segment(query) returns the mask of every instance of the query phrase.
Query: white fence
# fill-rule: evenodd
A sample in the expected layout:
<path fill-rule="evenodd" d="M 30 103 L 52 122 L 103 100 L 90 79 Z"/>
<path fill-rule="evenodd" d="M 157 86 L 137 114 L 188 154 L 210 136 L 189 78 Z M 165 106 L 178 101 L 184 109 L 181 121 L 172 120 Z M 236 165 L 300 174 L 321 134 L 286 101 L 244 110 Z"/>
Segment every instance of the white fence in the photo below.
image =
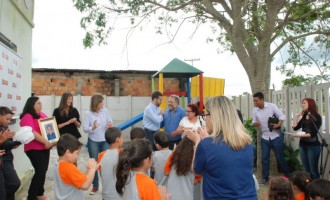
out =
<path fill-rule="evenodd" d="M 271 91 L 270 101 L 276 104 L 283 112 L 286 116 L 286 120 L 284 125 L 287 131 L 291 132 L 293 119 L 296 113 L 301 112 L 301 103 L 304 98 L 311 98 L 315 99 L 318 109 L 319 114 L 322 116 L 322 125 L 320 129 L 320 133 L 327 143 L 330 143 L 330 119 L 329 108 L 330 100 L 329 96 L 330 90 L 330 83 L 317 84 L 319 85 L 308 84 L 304 86 L 291 88 L 288 87 L 281 90 L 275 91 Z M 253 104 L 253 99 L 252 95 L 242 95 L 237 97 L 233 97 L 236 107 L 241 110 L 243 115 L 244 119 L 252 118 Z M 299 139 L 287 136 L 286 141 L 291 143 L 294 148 L 298 148 Z M 323 148 L 323 165 L 330 156 L 327 151 L 329 148 Z M 325 168 L 326 175 L 330 168 L 330 164 L 328 162 Z"/>

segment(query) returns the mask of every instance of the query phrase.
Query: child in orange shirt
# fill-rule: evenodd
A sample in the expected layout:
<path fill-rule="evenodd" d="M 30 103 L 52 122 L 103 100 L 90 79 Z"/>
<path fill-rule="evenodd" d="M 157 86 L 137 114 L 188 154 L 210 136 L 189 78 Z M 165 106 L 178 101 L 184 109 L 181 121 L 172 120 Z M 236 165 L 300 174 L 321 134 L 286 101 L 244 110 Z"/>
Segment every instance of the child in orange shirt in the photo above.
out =
<path fill-rule="evenodd" d="M 293 189 L 295 200 L 305 200 L 305 195 L 307 191 L 307 187 L 309 184 L 311 180 L 309 173 L 302 171 L 295 171 L 290 175 L 289 179 L 291 183 Z"/>
<path fill-rule="evenodd" d="M 116 171 L 116 189 L 119 194 L 123 199 L 128 200 L 136 199 L 153 200 L 160 200 L 169 199 L 167 196 L 165 187 L 161 186 L 158 189 L 156 182 L 144 173 L 148 169 L 150 168 L 152 163 L 151 159 L 152 153 L 152 147 L 149 141 L 145 139 L 135 139 L 125 148 L 120 152 L 117 166 Z"/>
<path fill-rule="evenodd" d="M 79 171 L 75 164 L 77 161 L 80 151 L 82 145 L 76 137 L 72 135 L 68 134 L 63 134 L 60 138 L 57 144 L 57 149 L 59 157 L 58 163 L 55 164 L 54 177 L 54 185 L 55 199 L 67 200 L 78 199 L 85 199 L 84 195 L 82 190 L 87 190 L 90 186 L 93 180 L 95 173 L 99 166 L 94 159 L 90 159 L 86 164 L 87 170 L 85 174 Z"/>

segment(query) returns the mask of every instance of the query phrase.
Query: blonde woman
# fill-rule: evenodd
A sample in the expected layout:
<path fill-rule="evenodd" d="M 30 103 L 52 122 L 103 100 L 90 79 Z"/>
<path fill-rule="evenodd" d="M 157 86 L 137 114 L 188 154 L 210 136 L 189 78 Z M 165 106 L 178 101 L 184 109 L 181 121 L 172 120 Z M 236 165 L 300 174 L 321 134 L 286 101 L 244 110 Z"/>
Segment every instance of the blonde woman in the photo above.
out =
<path fill-rule="evenodd" d="M 105 141 L 105 133 L 108 128 L 112 127 L 112 119 L 109 112 L 107 108 L 104 108 L 104 104 L 103 101 L 104 99 L 102 95 L 97 94 L 92 96 L 90 106 L 90 110 L 86 112 L 85 118 L 83 122 L 83 128 L 84 132 L 88 133 L 88 139 L 87 146 L 90 158 L 98 159 L 98 154 L 103 151 L 109 148 L 109 144 Z M 93 182 L 93 187 L 90 193 L 91 196 L 97 192 L 99 187 L 98 174 L 96 171 Z"/>
<path fill-rule="evenodd" d="M 254 152 L 251 143 L 252 139 L 245 129 L 238 116 L 235 108 L 231 101 L 226 96 L 218 96 L 209 100 L 206 104 L 206 108 L 204 116 L 206 123 L 206 127 L 197 129 L 199 131 L 187 131 L 188 136 L 195 144 L 196 151 L 195 152 L 194 169 L 195 173 L 203 176 L 203 191 L 204 199 L 234 199 L 257 200 L 257 196 L 253 176 L 253 164 Z M 210 135 L 202 140 L 200 138 L 208 134 Z"/>

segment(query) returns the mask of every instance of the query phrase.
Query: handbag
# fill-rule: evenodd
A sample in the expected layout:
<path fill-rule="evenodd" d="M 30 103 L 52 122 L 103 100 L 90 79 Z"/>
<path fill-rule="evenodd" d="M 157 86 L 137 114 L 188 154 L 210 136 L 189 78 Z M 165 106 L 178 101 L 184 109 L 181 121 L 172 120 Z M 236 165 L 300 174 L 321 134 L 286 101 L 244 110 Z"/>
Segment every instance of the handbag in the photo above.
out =
<path fill-rule="evenodd" d="M 274 114 L 272 117 L 269 117 L 268 122 L 268 127 L 271 133 L 273 131 L 275 123 L 276 124 L 278 124 L 279 120 Z M 279 127 L 278 129 L 280 129 Z"/>

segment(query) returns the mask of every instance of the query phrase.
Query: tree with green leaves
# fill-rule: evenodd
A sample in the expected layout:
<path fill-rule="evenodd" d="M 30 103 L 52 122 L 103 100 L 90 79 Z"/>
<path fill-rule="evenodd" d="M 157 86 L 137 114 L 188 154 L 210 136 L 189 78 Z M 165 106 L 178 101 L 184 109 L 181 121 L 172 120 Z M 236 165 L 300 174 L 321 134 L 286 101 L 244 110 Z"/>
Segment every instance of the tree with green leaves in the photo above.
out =
<path fill-rule="evenodd" d="M 96 44 L 105 44 L 108 36 L 114 28 L 113 23 L 118 17 L 123 16 L 129 17 L 133 28 L 142 27 L 144 22 L 156 17 L 157 21 L 156 32 L 161 33 L 167 28 L 178 25 L 172 36 L 173 40 L 183 23 L 191 23 L 195 25 L 197 30 L 202 24 L 209 24 L 209 28 L 214 32 L 214 36 L 206 39 L 210 41 L 218 41 L 222 47 L 236 54 L 248 76 L 253 94 L 261 90 L 268 98 L 270 84 L 271 64 L 275 56 L 285 46 L 290 57 L 286 61 L 298 65 L 311 64 L 310 60 L 301 60 L 301 54 L 308 53 L 303 51 L 306 38 L 311 38 L 315 43 L 329 47 L 330 4 L 328 0 L 168 0 L 164 1 L 158 0 L 72 0 L 75 6 L 84 16 L 81 20 L 81 26 L 87 31 L 83 42 L 85 47 L 90 47 Z M 285 65 L 278 67 L 285 73 L 293 71 L 286 71 Z M 328 66 L 328 55 L 325 59 L 326 66 Z"/>

